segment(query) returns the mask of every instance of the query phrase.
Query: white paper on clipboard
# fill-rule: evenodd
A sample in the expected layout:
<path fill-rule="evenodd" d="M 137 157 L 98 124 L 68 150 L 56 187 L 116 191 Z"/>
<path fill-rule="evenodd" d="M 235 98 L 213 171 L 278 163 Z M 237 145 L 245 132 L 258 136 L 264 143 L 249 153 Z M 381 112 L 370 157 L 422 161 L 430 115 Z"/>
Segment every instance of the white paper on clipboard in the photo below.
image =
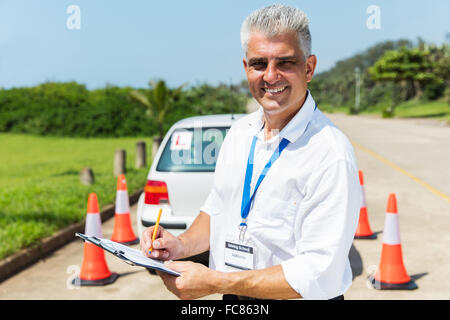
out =
<path fill-rule="evenodd" d="M 170 150 L 189 150 L 191 147 L 191 145 L 193 133 L 192 131 L 177 131 L 172 134 Z"/>
<path fill-rule="evenodd" d="M 149 258 L 143 255 L 141 251 L 113 241 L 106 239 L 95 237 L 90 237 L 80 233 L 76 233 L 75 235 L 98 246 L 107 251 L 131 265 L 135 265 L 158 270 L 163 271 L 172 275 L 179 276 L 179 273 L 166 267 L 162 261 L 154 259 Z"/>

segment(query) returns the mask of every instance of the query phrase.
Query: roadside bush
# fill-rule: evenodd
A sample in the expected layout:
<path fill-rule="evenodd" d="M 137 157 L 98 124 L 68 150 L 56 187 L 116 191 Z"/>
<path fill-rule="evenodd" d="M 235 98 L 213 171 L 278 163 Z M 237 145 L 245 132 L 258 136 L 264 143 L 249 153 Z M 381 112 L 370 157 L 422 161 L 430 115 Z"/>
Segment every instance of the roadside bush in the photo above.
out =
<path fill-rule="evenodd" d="M 426 85 L 424 90 L 423 97 L 424 99 L 429 100 L 436 100 L 444 95 L 444 94 L 446 87 L 445 82 L 441 81 L 443 82 L 434 82 Z"/>
<path fill-rule="evenodd" d="M 81 137 L 114 137 L 137 136 L 152 136 L 157 133 L 155 121 L 146 115 L 146 108 L 140 104 L 131 100 L 128 93 L 135 88 L 110 86 L 94 90 L 88 90 L 84 85 L 73 82 L 60 83 L 50 82 L 33 87 L 23 88 L 0 89 L 0 132 L 27 133 L 41 135 Z M 172 104 L 163 129 L 167 131 L 173 123 L 185 117 L 197 115 L 234 112 L 245 112 L 247 97 L 245 93 L 239 92 L 239 86 L 235 90 L 223 85 L 215 87 L 206 84 L 202 84 L 183 91 L 179 99 Z"/>

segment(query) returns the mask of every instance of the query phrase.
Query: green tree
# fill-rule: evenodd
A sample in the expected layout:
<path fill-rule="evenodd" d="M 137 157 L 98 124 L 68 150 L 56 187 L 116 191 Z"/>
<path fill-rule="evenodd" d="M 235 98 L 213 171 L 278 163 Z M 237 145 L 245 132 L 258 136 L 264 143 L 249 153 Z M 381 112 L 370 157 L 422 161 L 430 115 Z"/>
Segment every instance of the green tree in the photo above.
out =
<path fill-rule="evenodd" d="M 220 84 L 216 86 L 204 83 L 191 88 L 186 94 L 186 98 L 196 115 L 218 114 L 235 113 L 244 113 L 246 104 L 248 99 L 248 93 L 245 92 L 245 87 L 243 90 L 240 85 L 233 86 L 233 85 Z"/>
<path fill-rule="evenodd" d="M 431 45 L 427 47 L 427 51 L 429 52 L 430 58 L 434 65 L 433 72 L 439 79 L 430 83 L 425 86 L 424 95 L 427 99 L 432 100 L 439 98 L 444 95 L 445 90 L 450 87 L 450 46 L 446 44 L 442 44 L 441 46 Z M 449 102 L 450 105 L 450 99 Z"/>
<path fill-rule="evenodd" d="M 318 105 L 330 105 L 334 107 L 350 106 L 354 105 L 355 95 L 355 78 L 354 71 L 356 67 L 360 69 L 361 73 L 361 100 L 360 111 L 389 99 L 388 93 L 385 89 L 391 85 L 388 83 L 376 82 L 371 79 L 368 74 L 368 68 L 374 64 L 378 59 L 382 57 L 387 50 L 395 50 L 403 46 L 412 47 L 413 43 L 406 39 L 402 39 L 394 41 L 386 41 L 375 44 L 367 49 L 348 58 L 338 61 L 333 67 L 326 71 L 316 74 L 308 86 L 312 93 Z"/>
<path fill-rule="evenodd" d="M 175 89 L 169 89 L 163 79 L 156 82 L 149 82 L 150 90 L 133 90 L 128 94 L 132 99 L 147 107 L 147 115 L 154 119 L 157 127 L 158 136 L 159 140 L 163 138 L 165 133 L 164 126 L 167 115 L 173 104 L 178 98 L 184 85 L 181 86 Z"/>
<path fill-rule="evenodd" d="M 240 84 L 221 85 L 213 86 L 206 84 L 200 84 L 184 89 L 169 89 L 163 82 L 151 84 L 151 89 L 146 89 L 108 85 L 104 88 L 89 90 L 82 84 L 74 82 L 61 83 L 55 82 L 48 82 L 32 87 L 0 89 L 0 132 L 11 132 L 58 136 L 101 137 L 149 136 L 160 137 L 176 122 L 183 118 L 200 115 L 224 113 L 238 113 L 245 112 L 245 106 L 248 99 L 245 87 Z M 136 98 L 132 98 L 131 91 L 137 91 Z M 147 119 L 146 114 L 152 116 Z M 156 143 L 161 140 L 154 139 Z"/>
<path fill-rule="evenodd" d="M 386 51 L 384 55 L 369 69 L 369 74 L 374 81 L 389 81 L 393 82 L 392 101 L 391 105 L 383 111 L 383 117 L 392 117 L 394 114 L 394 110 L 399 100 L 398 94 L 399 88 L 402 82 L 409 82 L 410 86 L 413 90 L 413 96 L 416 96 L 416 82 L 423 88 L 425 84 L 443 81 L 433 73 L 434 64 L 429 58 L 429 53 L 418 48 L 412 48 L 402 47 L 398 50 L 392 50 Z"/>

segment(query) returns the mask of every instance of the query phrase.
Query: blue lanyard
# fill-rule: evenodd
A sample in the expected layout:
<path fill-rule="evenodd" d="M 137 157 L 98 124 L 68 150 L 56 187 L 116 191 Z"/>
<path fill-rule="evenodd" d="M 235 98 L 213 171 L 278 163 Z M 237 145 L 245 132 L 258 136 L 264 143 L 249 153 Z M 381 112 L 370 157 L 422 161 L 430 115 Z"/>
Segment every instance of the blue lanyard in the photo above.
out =
<path fill-rule="evenodd" d="M 278 159 L 282 152 L 289 143 L 289 140 L 283 138 L 279 145 L 277 150 L 275 150 L 273 154 L 263 169 L 261 174 L 258 179 L 254 190 L 252 195 L 250 197 L 250 186 L 253 173 L 253 164 L 255 147 L 257 138 L 254 135 L 248 159 L 245 177 L 243 193 L 242 201 L 241 206 L 241 213 L 242 221 L 239 226 L 240 226 L 241 232 L 240 239 L 242 235 L 243 237 L 242 230 L 244 233 L 247 226 L 246 222 L 250 209 L 251 204 L 258 189 L 262 181 L 271 167 L 274 162 Z"/>
<path fill-rule="evenodd" d="M 239 226 L 240 232 L 239 239 L 242 241 L 247 227 L 247 218 L 249 214 L 251 204 L 258 189 L 263 179 L 264 179 L 272 165 L 280 156 L 282 152 L 289 143 L 289 140 L 283 138 L 279 145 L 277 150 L 275 150 L 273 154 L 263 169 L 261 174 L 258 179 L 254 190 L 252 195 L 250 197 L 250 186 L 253 173 L 253 167 L 254 153 L 257 139 L 254 135 L 248 159 L 244 183 L 243 193 L 241 207 L 241 216 L 242 220 Z M 316 103 L 314 111 L 318 108 Z"/>

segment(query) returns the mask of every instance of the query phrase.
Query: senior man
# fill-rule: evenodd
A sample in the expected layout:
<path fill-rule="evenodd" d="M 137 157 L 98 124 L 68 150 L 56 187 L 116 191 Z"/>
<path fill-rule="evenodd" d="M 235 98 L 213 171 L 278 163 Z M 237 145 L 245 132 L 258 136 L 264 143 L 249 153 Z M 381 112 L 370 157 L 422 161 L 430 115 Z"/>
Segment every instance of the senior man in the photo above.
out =
<path fill-rule="evenodd" d="M 223 293 L 225 299 L 243 299 L 247 297 L 270 299 L 341 299 L 352 283 L 352 274 L 348 256 L 357 224 L 360 205 L 360 194 L 357 165 L 352 147 L 347 138 L 320 111 L 307 87 L 313 76 L 317 61 L 316 55 L 311 55 L 311 39 L 306 15 L 298 9 L 280 5 L 273 5 L 255 11 L 246 18 L 241 29 L 241 41 L 245 56 L 243 62 L 251 93 L 261 106 L 259 110 L 238 120 L 228 132 L 218 156 L 212 191 L 190 228 L 177 238 L 161 227 L 154 242 L 151 257 L 163 260 L 176 260 L 210 250 L 209 268 L 189 261 L 166 261 L 167 266 L 181 273 L 179 277 L 158 272 L 167 288 L 182 299 L 193 299 L 215 293 Z M 152 227 L 145 230 L 141 239 L 141 246 L 145 254 L 151 244 Z"/>

